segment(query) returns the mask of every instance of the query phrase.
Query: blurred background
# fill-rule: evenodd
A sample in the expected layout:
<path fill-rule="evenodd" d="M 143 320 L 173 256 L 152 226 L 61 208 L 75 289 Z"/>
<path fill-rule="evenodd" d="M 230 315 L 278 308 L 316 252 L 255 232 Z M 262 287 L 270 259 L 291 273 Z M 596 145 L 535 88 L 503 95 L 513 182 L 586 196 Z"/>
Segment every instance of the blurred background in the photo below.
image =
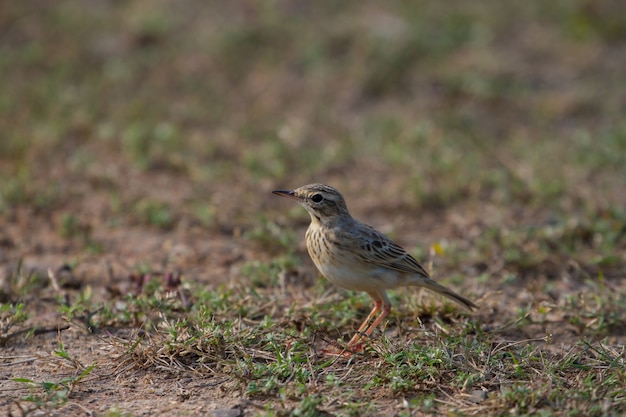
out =
<path fill-rule="evenodd" d="M 423 259 L 434 244 L 441 258 L 438 275 L 458 277 L 457 284 L 484 293 L 505 283 L 541 282 L 548 291 L 573 291 L 601 271 L 608 278 L 625 275 L 626 96 L 623 71 L 626 66 L 626 5 L 620 1 L 385 1 L 186 1 L 144 0 L 38 1 L 3 2 L 0 8 L 0 262 L 8 271 L 20 260 L 35 269 L 68 264 L 80 270 L 80 279 L 95 284 L 141 269 L 179 268 L 191 281 L 222 282 L 230 277 L 241 278 L 240 266 L 296 253 L 295 267 L 310 267 L 301 242 L 308 219 L 305 211 L 271 195 L 270 191 L 320 181 L 340 188 L 355 216 L 389 234 Z"/>
<path fill-rule="evenodd" d="M 321 415 L 318 408 L 344 415 L 492 414 L 609 415 L 624 410 L 624 346 L 626 342 L 626 2 L 618 0 L 330 1 L 21 0 L 0 2 L 0 344 L 3 348 L 0 407 L 13 416 L 67 405 L 63 412 L 125 412 L 202 415 L 228 406 L 227 415 L 260 414 L 281 403 L 286 415 Z M 303 246 L 309 216 L 300 206 L 270 193 L 317 181 L 340 188 L 354 216 L 389 235 L 427 265 L 434 278 L 479 304 L 477 312 L 465 314 L 436 296 L 413 290 L 390 292 L 393 308 L 386 331 L 371 339 L 376 350 L 346 362 L 314 357 L 325 345 L 350 336 L 372 306 L 367 295 L 338 290 L 318 275 Z"/>

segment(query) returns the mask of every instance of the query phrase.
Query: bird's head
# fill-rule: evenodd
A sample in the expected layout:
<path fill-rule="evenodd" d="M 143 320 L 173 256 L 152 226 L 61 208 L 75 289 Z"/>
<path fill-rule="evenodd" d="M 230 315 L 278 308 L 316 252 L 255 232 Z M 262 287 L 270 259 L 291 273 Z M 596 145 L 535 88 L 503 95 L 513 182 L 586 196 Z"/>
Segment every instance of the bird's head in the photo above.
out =
<path fill-rule="evenodd" d="M 279 190 L 273 191 L 273 194 L 293 199 L 299 202 L 310 214 L 313 221 L 317 220 L 323 223 L 327 223 L 344 216 L 350 217 L 345 201 L 341 193 L 336 189 L 330 186 L 321 184 L 309 184 L 290 191 Z"/>

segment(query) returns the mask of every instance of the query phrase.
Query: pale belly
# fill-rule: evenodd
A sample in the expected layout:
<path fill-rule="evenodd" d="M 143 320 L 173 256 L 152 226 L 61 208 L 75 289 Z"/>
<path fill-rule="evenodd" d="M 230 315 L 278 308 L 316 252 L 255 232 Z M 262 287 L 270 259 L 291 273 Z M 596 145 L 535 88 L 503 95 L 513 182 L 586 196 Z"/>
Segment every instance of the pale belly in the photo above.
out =
<path fill-rule="evenodd" d="M 340 267 L 330 264 L 315 264 L 324 277 L 334 284 L 345 289 L 357 291 L 363 291 L 382 290 L 392 288 L 398 286 L 398 272 L 384 268 L 365 268 L 356 266 L 350 267 Z"/>

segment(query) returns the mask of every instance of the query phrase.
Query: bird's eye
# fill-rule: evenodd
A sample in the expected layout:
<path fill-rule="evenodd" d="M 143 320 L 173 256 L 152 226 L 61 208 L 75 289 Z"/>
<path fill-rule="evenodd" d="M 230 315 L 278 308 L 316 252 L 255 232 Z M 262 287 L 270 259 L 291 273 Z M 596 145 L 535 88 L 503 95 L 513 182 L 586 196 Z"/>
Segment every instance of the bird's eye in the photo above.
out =
<path fill-rule="evenodd" d="M 320 194 L 316 194 L 311 197 L 311 200 L 316 203 L 320 203 L 323 199 L 323 196 Z"/>

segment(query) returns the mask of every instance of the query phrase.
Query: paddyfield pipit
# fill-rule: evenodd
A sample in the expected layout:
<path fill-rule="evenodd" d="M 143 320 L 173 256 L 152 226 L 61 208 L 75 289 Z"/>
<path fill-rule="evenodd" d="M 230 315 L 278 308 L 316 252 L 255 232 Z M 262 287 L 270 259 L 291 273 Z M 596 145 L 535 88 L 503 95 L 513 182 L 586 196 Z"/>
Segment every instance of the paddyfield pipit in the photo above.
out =
<path fill-rule="evenodd" d="M 310 214 L 311 221 L 305 236 L 307 250 L 314 263 L 324 277 L 336 285 L 349 290 L 366 291 L 376 303 L 348 345 L 350 350 L 361 350 L 361 339 L 370 335 L 389 313 L 392 306 L 385 290 L 405 286 L 424 287 L 449 298 L 470 310 L 477 307 L 473 302 L 434 281 L 416 259 L 382 233 L 358 221 L 351 216 L 341 193 L 335 188 L 321 184 L 310 184 L 288 191 L 276 190 L 272 194 L 297 200 Z"/>

